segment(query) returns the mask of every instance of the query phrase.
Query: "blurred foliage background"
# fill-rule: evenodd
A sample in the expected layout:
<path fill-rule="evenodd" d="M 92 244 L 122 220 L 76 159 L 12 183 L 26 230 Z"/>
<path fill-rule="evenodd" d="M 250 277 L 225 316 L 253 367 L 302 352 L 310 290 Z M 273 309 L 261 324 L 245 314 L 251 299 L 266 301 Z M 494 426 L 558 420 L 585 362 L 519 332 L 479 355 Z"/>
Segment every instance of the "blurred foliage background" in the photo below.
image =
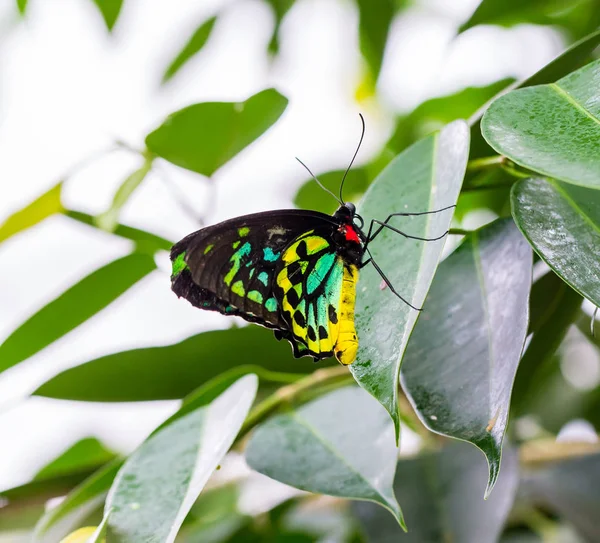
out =
<path fill-rule="evenodd" d="M 600 459 L 597 442 L 600 408 L 600 340 L 589 331 L 593 306 L 535 257 L 526 348 L 515 378 L 501 475 L 488 501 L 482 501 L 488 474 L 485 458 L 474 447 L 429 433 L 415 413 L 424 413 L 432 398 L 418 399 L 410 379 L 436 381 L 437 371 L 414 377 L 406 366 L 400 397 L 401 442 L 394 489 L 410 531 L 401 532 L 394 497 L 374 484 L 367 465 L 381 465 L 391 485 L 396 456 L 392 438 L 372 450 L 365 445 L 393 432 L 388 415 L 357 387 L 338 388 L 351 382 L 331 361 L 315 366 L 307 359 L 293 359 L 288 345 L 275 341 L 270 331 L 193 309 L 170 292 L 168 252 L 172 243 L 195 229 L 236 215 L 291 206 L 333 213 L 336 205 L 293 159 L 299 155 L 335 193 L 360 135 L 357 112 L 365 114 L 367 134 L 356 165 L 346 180 L 345 198 L 356 202 L 398 154 L 459 118 L 469 121 L 469 163 L 452 224 L 457 233 L 471 231 L 502 217 L 512 226 L 510 198 L 514 163 L 502 168 L 480 130 L 481 113 L 493 97 L 514 88 L 554 82 L 598 58 L 600 5 L 597 0 L 557 1 L 325 0 L 220 0 L 159 5 L 141 0 L 71 0 L 58 8 L 40 0 L 3 0 L 0 16 L 0 176 L 2 180 L 0 268 L 0 541 L 57 541 L 77 527 L 100 524 L 105 496 L 125 458 L 171 415 L 154 437 L 158 455 L 138 448 L 143 461 L 178 464 L 175 443 L 185 443 L 194 454 L 202 447 L 193 440 L 206 425 L 223 423 L 233 452 L 190 469 L 209 483 L 184 519 L 179 541 L 476 541 L 599 541 L 600 533 L 595 518 L 600 506 Z M 346 476 L 342 469 L 302 488 L 306 473 L 291 473 L 298 462 L 279 427 L 294 422 L 280 408 L 288 401 L 304 420 L 321 427 L 341 447 L 343 458 L 323 453 L 307 436 L 316 474 L 346 463 L 363 475 L 358 494 L 332 492 L 326 482 Z M 435 336 L 451 345 L 456 330 L 442 322 L 415 334 L 404 361 L 422 361 L 418 338 Z M 442 264 L 429 295 L 442 297 L 449 279 L 467 271 L 455 253 Z M 261 450 L 257 431 L 249 446 L 250 470 L 241 455 L 254 427 L 276 411 L 282 419 L 271 419 L 258 430 L 279 445 Z M 362 417 L 366 426 L 350 438 L 335 433 Z M 161 481 L 146 489 L 149 502 L 160 503 Z M 450 434 L 487 448 L 478 437 Z M 449 238 L 444 256 L 457 246 L 457 237 Z M 469 413 L 468 399 L 462 398 L 458 409 Z M 359 497 L 385 505 L 346 500 Z M 486 454 L 500 461 L 500 450 Z M 383 466 L 391 453 L 394 466 Z"/>

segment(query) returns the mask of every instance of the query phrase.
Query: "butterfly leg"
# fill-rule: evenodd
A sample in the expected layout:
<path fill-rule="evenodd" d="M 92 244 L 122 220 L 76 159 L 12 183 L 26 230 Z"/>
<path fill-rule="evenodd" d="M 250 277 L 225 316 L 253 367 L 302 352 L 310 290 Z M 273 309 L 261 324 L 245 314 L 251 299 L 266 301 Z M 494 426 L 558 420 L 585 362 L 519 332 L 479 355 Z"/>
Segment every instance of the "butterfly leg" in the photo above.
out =
<path fill-rule="evenodd" d="M 405 299 L 397 292 L 392 284 L 381 269 L 373 258 L 371 253 L 367 248 L 367 252 L 370 258 L 360 264 L 360 269 L 370 263 L 372 264 L 383 280 L 393 293 L 401 300 L 410 307 L 418 311 L 422 311 L 422 308 L 418 308 L 413 305 Z"/>
<path fill-rule="evenodd" d="M 377 237 L 384 227 L 387 227 L 394 230 L 388 223 L 393 217 L 398 216 L 404 217 L 409 216 L 418 216 L 439 213 L 455 207 L 457 205 L 451 205 L 440 209 L 423 212 L 399 212 L 390 214 L 383 222 L 378 220 L 372 220 L 369 229 L 367 236 L 367 243 L 371 241 Z M 424 241 L 431 241 L 441 238 L 430 239 L 420 238 L 406 235 L 402 232 L 395 230 L 397 232 L 406 237 L 413 239 L 418 239 Z M 378 225 L 377 229 L 372 233 L 374 223 Z M 447 233 L 447 232 L 441 236 L 444 237 Z"/>

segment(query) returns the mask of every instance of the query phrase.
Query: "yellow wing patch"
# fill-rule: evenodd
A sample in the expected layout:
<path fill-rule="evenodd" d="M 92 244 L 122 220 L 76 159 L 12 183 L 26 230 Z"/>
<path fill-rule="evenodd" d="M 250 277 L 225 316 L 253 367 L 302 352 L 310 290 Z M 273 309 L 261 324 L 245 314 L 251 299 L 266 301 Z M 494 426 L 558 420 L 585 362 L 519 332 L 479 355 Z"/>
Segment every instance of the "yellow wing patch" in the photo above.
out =
<path fill-rule="evenodd" d="M 281 258 L 283 266 L 277 274 L 276 283 L 281 290 L 279 303 L 285 319 L 295 339 L 306 346 L 310 354 L 319 359 L 335 355 L 339 362 L 346 365 L 354 361 L 358 346 L 358 341 L 354 323 L 354 309 L 358 276 L 358 267 L 345 264 L 343 258 L 335 253 L 330 242 L 310 232 L 300 237 L 285 250 Z"/>

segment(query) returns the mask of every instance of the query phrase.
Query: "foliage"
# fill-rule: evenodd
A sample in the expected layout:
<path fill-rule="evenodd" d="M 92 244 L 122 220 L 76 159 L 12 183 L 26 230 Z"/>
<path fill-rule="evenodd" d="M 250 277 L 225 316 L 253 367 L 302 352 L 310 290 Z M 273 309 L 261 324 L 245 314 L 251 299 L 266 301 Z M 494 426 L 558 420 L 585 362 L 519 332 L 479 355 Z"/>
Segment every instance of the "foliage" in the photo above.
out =
<path fill-rule="evenodd" d="M 430 99 L 406 114 L 393 116 L 394 131 L 370 161 L 349 172 L 344 191 L 366 221 L 400 211 L 446 210 L 434 214 L 393 218 L 393 225 L 414 236 L 438 237 L 450 229 L 449 256 L 443 239 L 426 243 L 385 230 L 372 245 L 373 256 L 412 308 L 392 295 L 373 266 L 362 270 L 357 292 L 356 323 L 360 344 L 356 362 L 347 369 L 329 359 L 316 368 L 305 359 L 293 359 L 288 345 L 275 341 L 270 331 L 253 326 L 201 332 L 172 345 L 146 346 L 102 356 L 52 376 L 32 393 L 49 399 L 105 402 L 183 400 L 180 409 L 124 459 L 92 437 L 76 442 L 22 486 L 0 491 L 0 536 L 19 530 L 32 534 L 33 541 L 162 541 L 265 542 L 336 540 L 346 542 L 428 541 L 491 542 L 522 532 L 534 538 L 553 537 L 570 524 L 583 540 L 600 541 L 597 514 L 600 501 L 600 445 L 560 442 L 553 435 L 573 417 L 600 426 L 600 388 L 576 389 L 564 370 L 584 347 L 600 360 L 600 340 L 589 331 L 590 317 L 581 309 L 584 300 L 600 306 L 600 62 L 592 56 L 600 41 L 597 0 L 583 0 L 564 10 L 554 1 L 524 2 L 483 0 L 460 32 L 481 24 L 512 26 L 523 22 L 558 25 L 571 40 L 589 34 L 525 81 L 503 80 Z M 28 228 L 43 229 L 45 219 L 61 214 L 71 226 L 131 241 L 130 252 L 94 271 L 39 308 L 0 343 L 0 372 L 21 364 L 106 309 L 113 310 L 113 302 L 157 268 L 156 261 L 173 243 L 149 231 L 118 223 L 120 212 L 163 159 L 209 180 L 272 127 L 284 113 L 289 100 L 275 89 L 266 89 L 240 102 L 198 102 L 172 113 L 145 137 L 146 148 L 138 152 L 141 165 L 123 180 L 108 209 L 96 217 L 65 206 L 61 198 L 66 177 L 1 223 L 0 242 L 21 243 Z M 357 43 L 371 82 L 379 77 L 392 24 L 408 3 L 400 0 L 356 1 Z M 205 54 L 223 12 L 204 19 L 164 70 L 163 83 L 174 81 L 194 55 Z M 298 489 L 254 512 L 244 511 L 242 497 L 256 480 L 266 484 L 259 473 Z M 267 0 L 275 20 L 265 53 L 275 59 L 283 20 L 294 7 L 293 0 Z M 311 179 L 296 191 L 296 206 L 332 212 L 334 208 Z M 239 454 L 244 454 L 251 471 L 225 483 L 214 474 Z M 111 32 L 127 2 L 93 0 Z M 405 429 L 418 435 L 418 452 L 410 458 L 398 453 Z M 337 170 L 319 176 L 334 193 L 344 172 Z M 466 229 L 466 217 L 487 217 L 478 229 Z M 15 10 L 27 18 L 28 2 L 17 0 Z M 47 511 L 44 504 L 54 497 L 66 497 Z"/>

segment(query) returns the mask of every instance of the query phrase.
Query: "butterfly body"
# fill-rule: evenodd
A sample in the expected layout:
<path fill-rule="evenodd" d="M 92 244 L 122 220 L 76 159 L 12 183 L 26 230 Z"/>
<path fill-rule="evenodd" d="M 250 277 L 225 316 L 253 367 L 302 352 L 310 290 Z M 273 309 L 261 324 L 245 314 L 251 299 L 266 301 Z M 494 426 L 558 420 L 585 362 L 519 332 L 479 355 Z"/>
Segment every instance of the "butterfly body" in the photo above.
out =
<path fill-rule="evenodd" d="M 316 361 L 334 355 L 343 364 L 351 364 L 355 359 L 358 343 L 354 322 L 354 309 L 359 271 L 363 261 L 365 234 L 354 224 L 355 210 L 353 204 L 343 204 L 333 216 L 313 211 L 283 210 L 242 216 L 194 232 L 176 244 L 170 253 L 173 264 L 172 288 L 177 295 L 185 298 L 196 307 L 242 317 L 246 320 L 274 329 L 277 338 L 290 340 L 295 356 L 312 356 Z"/>

